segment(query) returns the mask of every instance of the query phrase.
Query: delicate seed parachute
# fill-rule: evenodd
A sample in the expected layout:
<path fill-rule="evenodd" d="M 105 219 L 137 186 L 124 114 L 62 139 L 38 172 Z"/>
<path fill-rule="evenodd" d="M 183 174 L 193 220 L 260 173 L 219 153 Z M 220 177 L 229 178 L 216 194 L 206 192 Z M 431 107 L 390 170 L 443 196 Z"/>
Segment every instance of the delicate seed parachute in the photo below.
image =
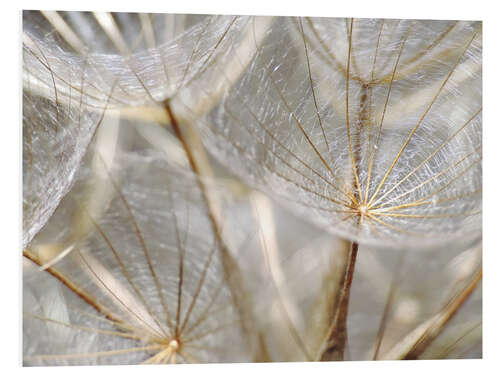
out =
<path fill-rule="evenodd" d="M 84 75 L 86 101 L 94 107 L 100 108 L 109 95 L 109 108 L 125 108 L 135 106 L 135 110 L 129 108 L 130 116 L 144 116 L 148 119 L 163 122 L 170 121 L 158 104 L 181 95 L 184 106 L 177 111 L 187 111 L 191 116 L 202 114 L 210 110 L 228 85 L 227 78 L 220 77 L 220 71 L 225 71 L 227 75 L 238 77 L 245 68 L 244 54 L 253 54 L 253 48 L 248 49 L 248 40 L 254 41 L 256 34 L 252 32 L 254 23 L 250 17 L 236 16 L 190 16 L 119 14 L 114 17 L 110 13 L 50 12 L 33 13 L 25 11 L 25 35 L 37 42 L 37 49 L 30 48 L 30 58 L 39 60 L 43 58 L 49 68 L 45 71 L 37 70 L 39 80 L 50 83 L 41 94 L 50 89 L 61 91 L 59 100 L 68 100 L 72 69 L 76 69 Z M 272 18 L 265 18 L 260 21 L 257 39 L 264 33 Z M 104 31 L 104 37 L 95 34 L 90 28 L 98 26 Z M 127 24 L 123 33 L 119 23 Z M 237 51 L 241 60 L 235 60 L 234 55 Z M 206 90 L 211 90 L 211 96 L 206 95 Z"/>
<path fill-rule="evenodd" d="M 249 361 L 241 323 L 221 261 L 220 246 L 212 232 L 193 176 L 168 167 L 165 157 L 130 154 L 120 162 L 123 188 L 115 186 L 114 172 L 110 171 L 108 187 L 117 191 L 106 213 L 99 218 L 94 218 L 76 193 L 69 196 L 72 210 L 58 215 L 74 215 L 75 211 L 86 217 L 93 225 L 88 235 L 75 243 L 71 252 L 44 272 L 35 271 L 33 266 L 43 264 L 46 247 L 34 246 L 25 252 L 28 269 L 25 273 L 25 364 L 93 364 Z M 49 285 L 55 281 L 58 297 L 53 304 L 43 303 Z M 231 341 L 229 346 L 220 346 Z"/>
<path fill-rule="evenodd" d="M 102 118 L 102 110 L 95 112 L 86 110 L 86 97 L 82 93 L 83 76 L 81 71 L 71 69 L 69 73 L 73 83 L 69 88 L 67 101 L 61 102 L 60 92 L 51 80 L 41 82 L 36 78 L 40 73 L 50 75 L 51 68 L 44 59 L 35 60 L 26 47 L 23 52 L 24 64 L 23 84 L 25 89 L 23 93 L 23 248 L 26 247 L 39 230 L 43 227 L 54 211 L 60 201 L 70 188 L 77 169 L 97 126 Z M 37 95 L 35 86 L 45 90 L 46 96 L 42 97 Z"/>
<path fill-rule="evenodd" d="M 160 103 L 180 95 L 183 103 L 176 111 L 179 118 L 197 116 L 210 111 L 228 85 L 228 81 L 220 77 L 219 70 L 236 79 L 245 67 L 245 63 L 232 58 L 236 50 L 241 55 L 250 53 L 244 42 L 255 35 L 250 33 L 250 17 L 210 16 L 190 16 L 119 14 L 116 20 L 108 13 L 62 12 L 37 12 L 25 11 L 23 15 L 24 28 L 23 41 L 23 86 L 28 93 L 23 102 L 24 134 L 23 150 L 24 192 L 23 248 L 46 222 L 61 199 L 70 187 L 74 173 L 104 110 L 120 109 L 122 116 L 160 123 L 169 123 L 169 119 Z M 94 27 L 102 28 L 105 37 L 95 36 Z M 260 26 L 263 33 L 271 19 L 264 19 Z M 120 32 L 120 24 L 126 24 L 125 33 Z M 212 95 L 205 95 L 209 89 Z"/>
<path fill-rule="evenodd" d="M 254 44 L 255 52 L 249 68 L 224 96 L 223 100 L 214 111 L 199 121 L 207 146 L 221 161 L 228 160 L 233 171 L 255 186 L 272 192 L 296 211 L 333 232 L 361 242 L 422 244 L 449 241 L 454 238 L 476 236 L 481 227 L 481 27 L 478 22 L 285 18 L 281 18 L 274 23 L 263 42 Z"/>

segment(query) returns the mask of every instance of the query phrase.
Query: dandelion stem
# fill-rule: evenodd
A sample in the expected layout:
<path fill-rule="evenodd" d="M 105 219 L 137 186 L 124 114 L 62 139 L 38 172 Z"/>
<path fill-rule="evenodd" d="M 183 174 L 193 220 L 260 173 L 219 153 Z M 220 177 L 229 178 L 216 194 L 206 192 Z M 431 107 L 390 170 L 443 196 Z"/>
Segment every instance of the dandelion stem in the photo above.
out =
<path fill-rule="evenodd" d="M 344 359 L 344 352 L 347 341 L 347 318 L 351 287 L 355 268 L 359 244 L 356 242 L 352 242 L 350 248 L 347 265 L 337 306 L 334 319 L 330 329 L 326 348 L 322 351 L 320 359 L 322 361 L 338 361 Z"/>

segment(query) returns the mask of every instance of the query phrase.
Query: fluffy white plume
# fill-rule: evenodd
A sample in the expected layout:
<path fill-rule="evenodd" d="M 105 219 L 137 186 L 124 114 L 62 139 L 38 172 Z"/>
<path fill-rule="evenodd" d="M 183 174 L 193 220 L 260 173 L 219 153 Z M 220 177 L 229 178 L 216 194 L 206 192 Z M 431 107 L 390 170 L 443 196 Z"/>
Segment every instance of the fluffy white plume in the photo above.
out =
<path fill-rule="evenodd" d="M 223 101 L 213 112 L 198 122 L 209 150 L 247 182 L 278 197 L 295 211 L 333 232 L 357 241 L 382 244 L 395 243 L 418 246 L 478 235 L 481 223 L 481 24 L 473 22 L 280 18 L 273 25 L 263 42 L 254 44 L 254 57 L 242 77 L 225 92 Z"/>

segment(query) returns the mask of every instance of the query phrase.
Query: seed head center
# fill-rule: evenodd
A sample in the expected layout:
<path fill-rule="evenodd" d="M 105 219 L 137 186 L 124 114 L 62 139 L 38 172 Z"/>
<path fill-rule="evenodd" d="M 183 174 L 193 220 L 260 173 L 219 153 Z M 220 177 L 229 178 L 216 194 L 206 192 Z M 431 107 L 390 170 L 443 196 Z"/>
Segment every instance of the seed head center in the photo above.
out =
<path fill-rule="evenodd" d="M 367 205 L 363 204 L 359 206 L 358 210 L 361 215 L 366 215 L 368 211 Z"/>
<path fill-rule="evenodd" d="M 179 343 L 176 339 L 172 339 L 174 340 L 171 340 L 169 344 L 169 348 L 173 351 L 176 351 L 179 347 Z"/>

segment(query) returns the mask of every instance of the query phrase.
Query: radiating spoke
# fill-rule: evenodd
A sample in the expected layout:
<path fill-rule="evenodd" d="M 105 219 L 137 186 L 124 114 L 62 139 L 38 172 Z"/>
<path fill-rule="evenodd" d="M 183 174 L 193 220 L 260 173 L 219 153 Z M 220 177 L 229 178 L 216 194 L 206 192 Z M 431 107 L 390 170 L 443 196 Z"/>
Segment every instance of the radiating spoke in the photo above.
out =
<path fill-rule="evenodd" d="M 440 151 L 446 146 L 459 134 L 471 123 L 473 119 L 477 117 L 480 112 L 482 111 L 482 107 L 477 111 L 458 129 L 428 156 L 416 167 L 412 170 L 406 175 L 402 178 L 390 189 L 376 200 L 372 205 L 375 205 L 393 191 L 427 163 L 430 160 Z"/>
<path fill-rule="evenodd" d="M 123 323 L 123 321 L 119 318 L 108 308 L 96 300 L 94 297 L 78 286 L 69 278 L 65 275 L 51 267 L 48 267 L 45 271 L 58 280 L 77 296 L 81 298 L 84 301 L 90 306 L 94 308 L 97 312 L 103 314 L 108 320 L 112 322 Z M 40 267 L 42 266 L 41 261 L 29 250 L 23 251 L 23 256 L 31 261 Z"/>
<path fill-rule="evenodd" d="M 179 333 L 182 333 L 189 321 L 190 316 L 197 301 L 199 295 L 206 279 L 210 264 L 212 263 L 213 256 L 217 249 L 215 240 L 206 261 L 205 262 L 201 276 L 197 287 L 193 295 L 192 300 L 188 308 L 183 321 L 179 330 Z"/>
<path fill-rule="evenodd" d="M 471 152 L 453 164 L 442 170 L 438 173 L 429 178 L 423 182 L 399 195 L 393 198 L 378 206 L 372 207 L 374 210 L 378 208 L 385 208 L 389 203 L 402 198 L 421 188 L 429 183 L 434 181 L 438 178 L 445 175 L 449 172 L 455 172 L 455 168 L 461 164 L 469 158 L 477 154 L 481 147 L 479 145 L 476 149 Z M 430 198 L 431 198 L 445 189 L 450 185 L 458 180 L 473 167 L 481 161 L 481 158 L 471 163 L 453 178 L 436 190 L 429 194 L 415 201 L 411 202 L 407 202 L 406 204 L 416 203 L 425 201 Z"/>
<path fill-rule="evenodd" d="M 355 203 L 361 204 L 362 194 L 359 179 L 358 170 L 358 166 L 355 160 L 352 143 L 351 136 L 351 132 L 349 114 L 349 88 L 351 59 L 352 41 L 352 37 L 353 23 L 354 19 L 351 19 L 350 25 L 350 29 L 348 35 L 348 54 L 347 61 L 346 84 L 346 95 L 345 106 L 346 128 L 349 150 L 350 158 L 356 186 L 358 191 L 358 198 L 355 199 Z"/>
<path fill-rule="evenodd" d="M 105 163 L 103 158 L 101 157 L 101 161 L 106 172 L 115 190 L 118 194 L 123 204 L 127 211 L 129 218 L 133 225 L 135 232 L 148 265 L 149 270 L 151 274 L 166 317 L 167 325 L 168 323 L 170 327 L 170 319 L 166 302 L 158 277 L 154 268 L 152 262 L 150 255 L 143 236 L 130 206 L 122 191 L 118 185 L 113 179 L 109 170 Z"/>
<path fill-rule="evenodd" d="M 112 244 L 110 240 L 101 227 L 92 217 L 84 206 L 80 206 L 99 233 L 114 256 L 119 265 L 121 270 L 127 281 L 141 301 L 151 316 L 155 321 L 160 329 L 166 334 L 159 320 L 147 302 L 140 290 L 134 282 L 132 277 L 126 265 L 122 260 L 118 253 Z"/>
<path fill-rule="evenodd" d="M 367 179 L 365 193 L 365 202 L 368 202 L 368 197 L 373 164 L 377 150 L 379 146 L 383 124 L 389 100 L 391 92 L 394 79 L 401 56 L 411 28 L 411 24 L 406 32 L 403 41 L 401 42 L 399 51 L 392 73 L 391 78 L 388 89 L 380 123 L 378 130 L 377 136 L 371 154 L 369 162 Z"/>
<path fill-rule="evenodd" d="M 25 316 L 36 319 L 53 324 L 60 325 L 72 329 L 91 332 L 103 335 L 113 336 L 117 336 L 119 337 L 139 341 L 142 339 L 138 336 L 133 334 L 116 331 L 100 329 L 92 327 L 71 324 L 37 315 L 29 313 L 24 313 Z"/>
<path fill-rule="evenodd" d="M 475 33 L 467 44 L 451 69 L 442 83 L 438 90 L 410 133 L 408 137 L 386 172 L 375 192 L 370 199 L 367 205 L 371 205 L 384 185 L 387 179 L 390 174 L 411 140 L 413 136 L 430 110 L 433 105 L 436 101 L 440 94 L 459 64 L 469 47 L 472 43 L 477 34 Z"/>
<path fill-rule="evenodd" d="M 148 346 L 138 347 L 134 348 L 113 350 L 105 351 L 82 353 L 63 354 L 55 355 L 42 355 L 30 356 L 23 358 L 26 360 L 55 360 L 76 359 L 80 359 L 102 357 L 112 356 L 119 355 L 141 352 L 156 350 L 163 348 L 161 345 L 150 345 Z"/>
<path fill-rule="evenodd" d="M 154 327 L 149 323 L 139 314 L 126 303 L 123 299 L 119 297 L 111 287 L 103 280 L 92 266 L 84 256 L 79 249 L 75 249 L 75 252 L 81 260 L 83 265 L 87 268 L 90 273 L 95 279 L 104 289 L 108 293 L 123 307 L 123 309 L 133 316 L 139 321 L 143 324 L 155 334 L 161 337 L 162 333 L 158 331 L 157 327 Z"/>

